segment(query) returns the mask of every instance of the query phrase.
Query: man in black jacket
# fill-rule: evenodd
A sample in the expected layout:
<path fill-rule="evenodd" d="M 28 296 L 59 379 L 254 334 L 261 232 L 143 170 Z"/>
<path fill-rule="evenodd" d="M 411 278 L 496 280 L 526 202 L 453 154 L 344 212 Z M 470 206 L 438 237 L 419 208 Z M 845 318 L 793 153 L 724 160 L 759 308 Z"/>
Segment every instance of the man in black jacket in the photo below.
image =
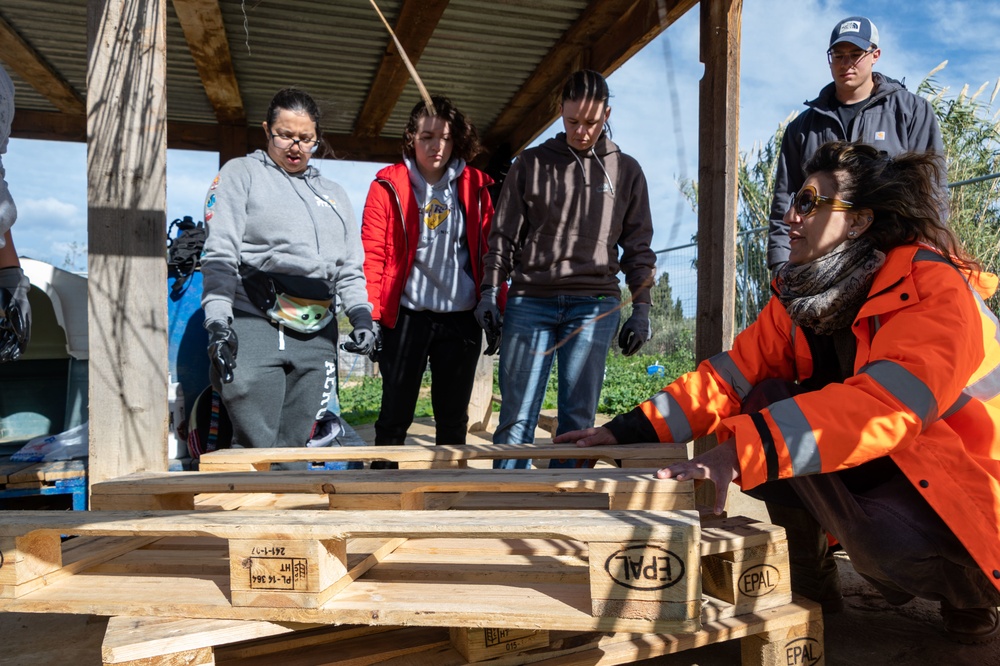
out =
<path fill-rule="evenodd" d="M 880 55 L 878 30 L 868 18 L 853 15 L 838 22 L 832 32 L 827 53 L 833 81 L 824 88 L 816 99 L 805 103 L 809 108 L 789 123 L 785 131 L 778 160 L 770 217 L 767 261 L 772 274 L 787 261 L 790 250 L 788 228 L 783 219 L 792 199 L 805 182 L 804 166 L 818 147 L 829 141 L 846 140 L 867 143 L 894 156 L 904 152 L 934 150 L 943 156 L 942 137 L 933 109 L 928 101 L 906 90 L 901 83 L 872 70 Z"/>

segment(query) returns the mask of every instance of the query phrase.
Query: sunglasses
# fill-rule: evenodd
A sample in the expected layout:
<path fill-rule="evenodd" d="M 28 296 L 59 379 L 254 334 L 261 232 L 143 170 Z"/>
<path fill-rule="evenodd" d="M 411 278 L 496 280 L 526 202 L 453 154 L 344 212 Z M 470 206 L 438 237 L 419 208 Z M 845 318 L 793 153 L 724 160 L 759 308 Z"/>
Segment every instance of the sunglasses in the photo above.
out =
<path fill-rule="evenodd" d="M 815 213 L 819 205 L 830 205 L 833 211 L 846 211 L 854 208 L 854 204 L 850 202 L 820 195 L 818 193 L 814 186 L 809 185 L 802 188 L 795 196 L 792 202 L 792 206 L 795 212 L 801 217 L 807 217 Z"/>

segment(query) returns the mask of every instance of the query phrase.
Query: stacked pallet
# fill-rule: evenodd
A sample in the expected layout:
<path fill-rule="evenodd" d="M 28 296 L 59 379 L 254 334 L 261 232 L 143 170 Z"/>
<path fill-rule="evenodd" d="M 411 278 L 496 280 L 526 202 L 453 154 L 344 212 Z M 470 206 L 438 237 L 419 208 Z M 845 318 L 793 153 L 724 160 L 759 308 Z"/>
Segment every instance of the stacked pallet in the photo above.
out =
<path fill-rule="evenodd" d="M 654 480 L 651 471 L 604 469 L 524 472 L 433 469 L 323 473 L 231 472 L 179 476 L 144 475 L 94 486 L 94 505 L 128 510 L 68 514 L 14 513 L 0 532 L 0 610 L 113 615 L 104 644 L 105 664 L 334 664 L 391 663 L 421 664 L 624 663 L 721 640 L 742 638 L 745 664 L 822 663 L 822 623 L 817 607 L 792 603 L 783 530 L 742 518 L 703 522 L 694 509 L 692 483 Z M 587 498 L 599 508 L 513 510 L 533 494 L 544 503 L 555 497 Z M 340 501 L 339 510 L 281 510 L 267 497 L 288 496 Z M 242 497 L 255 511 L 204 511 L 204 498 Z M 102 540 L 103 546 L 85 549 L 80 546 Z M 58 535 L 78 535 L 62 544 Z"/>
<path fill-rule="evenodd" d="M 86 509 L 86 467 L 84 461 L 20 462 L 11 462 L 8 457 L 0 461 L 0 508 L 25 508 L 33 501 L 42 501 L 42 498 L 52 499 L 59 496 L 66 508 L 81 510 Z M 40 508 L 33 503 L 30 508 Z"/>

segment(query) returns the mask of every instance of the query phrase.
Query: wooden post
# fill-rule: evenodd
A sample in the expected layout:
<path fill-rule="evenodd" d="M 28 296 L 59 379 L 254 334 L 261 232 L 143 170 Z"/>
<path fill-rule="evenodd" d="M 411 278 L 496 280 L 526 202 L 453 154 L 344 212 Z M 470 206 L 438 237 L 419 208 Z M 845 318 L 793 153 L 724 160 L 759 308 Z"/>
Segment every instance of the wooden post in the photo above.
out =
<path fill-rule="evenodd" d="M 239 125 L 223 124 L 219 124 L 219 165 L 220 169 L 229 160 L 236 157 L 243 157 L 249 152 L 248 147 L 248 128 L 246 124 Z M 258 126 L 257 130 L 262 131 Z"/>
<path fill-rule="evenodd" d="M 735 306 L 735 258 L 738 194 L 739 61 L 742 0 L 702 0 L 700 12 L 701 28 L 701 57 L 705 70 L 700 86 L 698 209 L 698 287 L 695 352 L 699 362 L 731 347 L 734 334 Z M 698 491 L 697 499 L 700 504 L 714 505 L 714 487 L 705 483 Z M 715 436 L 699 438 L 694 444 L 694 455 L 710 450 L 716 443 Z"/>
<path fill-rule="evenodd" d="M 468 410 L 469 423 L 468 428 L 469 432 L 481 432 L 490 430 L 491 425 L 493 388 L 494 364 L 495 356 L 480 355 L 477 365 L 473 388 Z"/>
<path fill-rule="evenodd" d="M 167 439 L 166 228 L 166 21 L 165 0 L 88 0 L 88 61 L 87 90 L 89 298 L 90 383 L 89 468 L 91 483 L 139 471 L 165 471 L 167 462 Z"/>

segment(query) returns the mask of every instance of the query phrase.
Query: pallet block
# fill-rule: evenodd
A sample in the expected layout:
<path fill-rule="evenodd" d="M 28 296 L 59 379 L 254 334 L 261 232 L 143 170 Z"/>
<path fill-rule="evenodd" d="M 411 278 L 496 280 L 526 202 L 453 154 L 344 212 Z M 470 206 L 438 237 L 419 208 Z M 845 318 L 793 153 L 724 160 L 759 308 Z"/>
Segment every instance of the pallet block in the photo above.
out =
<path fill-rule="evenodd" d="M 623 468 L 660 468 L 688 459 L 686 445 L 657 443 L 586 447 L 546 442 L 537 442 L 528 444 L 407 445 L 401 446 L 323 447 L 318 448 L 298 447 L 259 449 L 223 449 L 203 454 L 199 460 L 199 472 L 268 471 L 273 463 L 296 462 L 365 462 L 374 460 L 398 462 L 400 469 L 467 468 L 469 460 L 522 459 L 587 459 L 600 461 Z"/>
<path fill-rule="evenodd" d="M 83 513 L 9 512 L 0 528 L 3 563 L 0 568 L 0 609 L 8 611 L 154 615 L 296 622 L 480 627 L 487 616 L 493 626 L 512 629 L 561 628 L 572 630 L 695 631 L 701 618 L 700 523 L 695 511 L 654 512 L 583 511 L 577 512 L 515 511 L 386 512 L 260 511 L 252 512 L 89 512 Z M 348 538 L 388 539 L 567 539 L 584 544 L 600 557 L 590 559 L 587 582 L 522 584 L 516 577 L 460 584 L 454 576 L 432 585 L 404 580 L 360 580 L 360 575 L 391 554 L 370 558 L 369 566 L 351 570 L 346 560 Z M 228 540 L 228 575 L 108 574 L 93 572 L 69 576 L 61 572 L 59 534 L 119 537 L 209 537 Z M 648 565 L 671 557 L 671 567 Z"/>
<path fill-rule="evenodd" d="M 103 666 L 224 666 L 237 663 L 241 666 L 304 666 L 374 664 L 417 666 L 460 666 L 488 661 L 491 666 L 519 666 L 526 663 L 551 666 L 623 664 L 696 648 L 723 641 L 741 639 L 741 666 L 820 666 L 824 665 L 823 621 L 818 604 L 801 599 L 781 606 L 717 622 L 705 622 L 699 631 L 689 634 L 637 634 L 547 631 L 548 642 L 542 645 L 504 641 L 516 632 L 469 629 L 469 636 L 456 639 L 460 630 L 413 627 L 345 627 L 297 628 L 293 625 L 245 621 L 211 621 L 140 617 L 116 617 L 109 620 L 102 650 Z M 482 645 L 463 642 L 466 637 L 482 636 Z"/>
<path fill-rule="evenodd" d="M 489 493 L 497 494 L 540 493 L 599 495 L 608 497 L 605 507 L 615 510 L 687 510 L 696 507 L 692 482 L 656 479 L 654 470 L 604 468 L 539 470 L 528 473 L 513 473 L 509 470 L 469 469 L 458 472 L 446 469 L 410 470 L 350 470 L 306 473 L 297 471 L 208 473 L 198 472 L 139 473 L 93 484 L 91 488 L 91 507 L 96 510 L 193 510 L 199 494 L 242 493 L 328 495 L 330 509 L 371 510 L 410 510 L 450 508 L 468 494 Z"/>

